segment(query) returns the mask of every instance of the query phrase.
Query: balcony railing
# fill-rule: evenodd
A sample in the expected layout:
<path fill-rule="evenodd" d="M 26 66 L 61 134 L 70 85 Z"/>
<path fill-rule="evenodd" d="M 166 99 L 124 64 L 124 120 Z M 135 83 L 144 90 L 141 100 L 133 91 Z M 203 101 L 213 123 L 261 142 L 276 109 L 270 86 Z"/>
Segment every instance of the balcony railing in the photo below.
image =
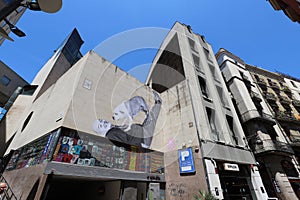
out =
<path fill-rule="evenodd" d="M 292 103 L 294 106 L 295 107 L 296 107 L 300 108 L 300 101 L 296 99 L 294 99 L 293 98 Z"/>
<path fill-rule="evenodd" d="M 290 122 L 292 122 L 297 121 L 297 120 L 294 115 L 288 112 L 282 111 L 277 110 L 275 113 L 275 116 L 277 120 L 285 121 Z"/>
<path fill-rule="evenodd" d="M 281 104 L 288 104 L 288 106 L 291 102 L 289 98 L 285 96 L 281 96 L 283 95 L 279 96 L 279 101 L 280 99 Z"/>
<path fill-rule="evenodd" d="M 262 140 L 262 144 L 258 145 L 256 145 L 254 152 L 256 154 L 270 152 L 286 153 L 290 154 L 294 154 L 294 152 L 291 146 L 287 143 L 282 142 L 275 140 L 269 139 L 265 139 L 267 140 Z"/>
<path fill-rule="evenodd" d="M 279 92 L 280 90 L 280 89 L 277 83 L 271 81 L 270 83 L 269 83 L 271 88 L 276 92 Z"/>
<path fill-rule="evenodd" d="M 267 88 L 266 82 L 262 79 L 260 78 L 256 78 L 257 82 L 258 85 L 264 90 L 268 89 Z"/>
<path fill-rule="evenodd" d="M 293 93 L 291 91 L 287 86 L 283 86 L 282 91 L 284 92 L 289 96 Z"/>
<path fill-rule="evenodd" d="M 278 99 L 276 97 L 273 93 L 267 92 L 266 91 L 265 96 L 266 100 L 269 101 L 275 101 Z"/>

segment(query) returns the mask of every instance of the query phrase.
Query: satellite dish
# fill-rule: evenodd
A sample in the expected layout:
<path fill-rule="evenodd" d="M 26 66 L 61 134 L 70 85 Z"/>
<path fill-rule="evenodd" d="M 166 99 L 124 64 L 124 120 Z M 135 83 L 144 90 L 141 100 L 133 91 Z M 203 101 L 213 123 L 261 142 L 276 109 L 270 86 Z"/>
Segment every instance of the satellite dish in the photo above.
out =
<path fill-rule="evenodd" d="M 11 41 L 15 41 L 10 37 L 9 37 L 5 30 L 1 27 L 0 28 L 0 36 L 1 36 Z"/>
<path fill-rule="evenodd" d="M 60 10 L 62 6 L 62 0 L 37 0 L 37 2 L 39 5 L 42 11 L 49 13 L 54 13 Z"/>

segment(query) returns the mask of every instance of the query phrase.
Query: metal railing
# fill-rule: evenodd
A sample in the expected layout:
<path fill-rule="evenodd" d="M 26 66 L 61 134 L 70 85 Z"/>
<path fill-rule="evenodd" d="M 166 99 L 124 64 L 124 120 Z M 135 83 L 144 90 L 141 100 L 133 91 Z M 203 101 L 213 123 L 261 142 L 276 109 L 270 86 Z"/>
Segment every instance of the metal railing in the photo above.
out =
<path fill-rule="evenodd" d="M 7 186 L 7 187 L 3 194 L 2 195 L 2 200 L 18 200 L 18 199 L 14 193 L 12 189 L 6 180 L 2 175 L 2 173 L 0 177 L 0 182 L 5 182 Z"/>
<path fill-rule="evenodd" d="M 256 145 L 255 149 L 255 153 L 261 153 L 273 151 L 276 152 L 281 152 L 290 154 L 294 154 L 294 152 L 291 146 L 287 143 L 282 142 L 275 140 L 269 139 L 265 139 L 267 140 L 262 140 L 263 143 L 260 145 Z"/>

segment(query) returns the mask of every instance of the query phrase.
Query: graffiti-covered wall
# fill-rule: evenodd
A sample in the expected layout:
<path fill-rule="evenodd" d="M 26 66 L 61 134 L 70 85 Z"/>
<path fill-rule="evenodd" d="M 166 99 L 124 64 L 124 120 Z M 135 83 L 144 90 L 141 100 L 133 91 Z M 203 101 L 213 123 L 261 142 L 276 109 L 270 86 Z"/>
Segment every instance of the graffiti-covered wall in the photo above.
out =
<path fill-rule="evenodd" d="M 120 169 L 150 173 L 162 173 L 164 169 L 163 153 L 135 146 L 129 145 L 119 142 L 112 142 L 105 138 L 84 133 L 79 133 L 78 131 L 65 128 L 60 128 L 34 141 L 15 151 L 11 159 L 6 168 L 8 170 L 21 169 L 51 161 L 61 162 L 86 166 L 96 166 L 109 168 Z"/>

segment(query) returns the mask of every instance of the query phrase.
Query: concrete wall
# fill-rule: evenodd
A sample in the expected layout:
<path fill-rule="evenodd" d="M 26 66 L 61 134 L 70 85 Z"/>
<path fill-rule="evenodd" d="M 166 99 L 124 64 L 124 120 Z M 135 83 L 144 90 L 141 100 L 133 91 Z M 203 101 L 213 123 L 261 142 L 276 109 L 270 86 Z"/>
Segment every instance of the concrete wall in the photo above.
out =
<path fill-rule="evenodd" d="M 27 198 L 34 189 L 35 184 L 36 185 L 38 186 L 36 195 L 36 199 L 40 199 L 40 196 L 43 190 L 45 183 L 46 183 L 47 175 L 44 175 L 43 172 L 45 168 L 45 165 L 38 165 L 28 168 L 18 169 L 20 170 L 6 171 L 3 175 L 4 177 L 7 181 L 9 186 L 12 190 L 18 199 L 22 200 L 26 200 Z"/>
<path fill-rule="evenodd" d="M 166 152 L 165 155 L 166 171 L 165 175 L 166 181 L 166 199 L 178 200 L 187 199 L 193 199 L 193 194 L 199 194 L 199 190 L 207 191 L 207 183 L 205 177 L 205 172 L 203 166 L 203 160 L 200 151 L 194 150 L 198 147 L 193 147 L 193 155 L 195 167 L 195 174 L 181 175 L 179 171 L 178 152 L 177 150 Z"/>
<path fill-rule="evenodd" d="M 89 133 L 96 134 L 91 127 L 96 119 L 104 119 L 116 125 L 121 125 L 122 120 L 114 121 L 112 118 L 114 108 L 124 101 L 129 99 L 134 96 L 140 96 L 144 98 L 150 110 L 152 108 L 154 101 L 154 96 L 151 89 L 127 73 L 103 58 L 93 52 L 88 52 L 85 62 L 81 69 L 77 75 L 78 83 L 71 89 L 74 90 L 74 95 L 65 117 L 63 125 L 70 128 L 84 131 Z M 145 118 L 145 114 L 141 112 L 133 118 L 133 123 L 142 123 Z"/>

